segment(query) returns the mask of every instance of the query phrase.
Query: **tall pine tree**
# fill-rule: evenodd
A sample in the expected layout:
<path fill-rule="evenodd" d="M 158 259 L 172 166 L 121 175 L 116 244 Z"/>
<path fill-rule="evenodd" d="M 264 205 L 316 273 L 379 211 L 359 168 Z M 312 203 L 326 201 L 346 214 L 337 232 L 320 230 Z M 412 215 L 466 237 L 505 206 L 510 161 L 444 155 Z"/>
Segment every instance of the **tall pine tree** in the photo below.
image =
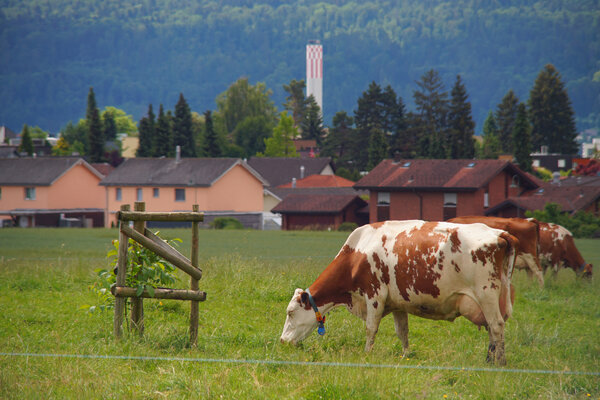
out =
<path fill-rule="evenodd" d="M 547 64 L 539 74 L 531 91 L 528 102 L 530 119 L 532 124 L 532 142 L 534 149 L 538 150 L 543 145 L 547 145 L 550 153 L 575 154 L 578 148 L 575 138 L 577 134 L 576 129 L 573 109 L 565 87 L 559 73 L 553 65 Z"/>
<path fill-rule="evenodd" d="M 181 149 L 181 157 L 196 157 L 196 151 L 195 142 L 192 129 L 192 117 L 190 108 L 181 92 L 175 108 L 175 114 L 173 122 L 173 147 L 179 145 Z"/>
<path fill-rule="evenodd" d="M 351 154 L 352 142 L 355 138 L 353 126 L 353 118 L 344 111 L 340 111 L 335 114 L 332 120 L 332 126 L 324 140 L 321 149 L 321 156 L 331 157 L 336 165 L 344 164 L 349 169 L 353 169 L 348 165 L 351 160 Z"/>
<path fill-rule="evenodd" d="M 153 112 L 152 104 L 149 104 L 148 111 L 146 116 L 142 117 L 139 123 L 139 145 L 135 155 L 138 157 L 152 157 L 154 154 L 155 130 L 155 116 Z"/>
<path fill-rule="evenodd" d="M 428 158 L 446 158 L 446 146 L 448 103 L 447 94 L 444 90 L 444 86 L 438 72 L 432 69 L 426 72 L 417 83 L 418 89 L 413 92 L 413 96 L 416 107 L 416 114 L 420 120 L 419 124 L 422 130 L 421 136 L 419 139 L 419 155 Z"/>
<path fill-rule="evenodd" d="M 483 142 L 480 156 L 479 157 L 483 159 L 497 159 L 502 151 L 500 143 L 498 137 L 498 130 L 494 116 L 491 110 L 484 122 L 483 129 L 483 134 L 482 136 Z"/>
<path fill-rule="evenodd" d="M 448 116 L 448 126 L 449 130 L 447 151 L 450 159 L 469 159 L 473 158 L 475 154 L 474 139 L 474 130 L 475 124 L 472 118 L 471 107 L 465 87 L 460 76 L 461 75 L 457 75 L 455 84 L 451 92 L 451 98 Z"/>
<path fill-rule="evenodd" d="M 102 124 L 100 118 L 99 111 L 96 104 L 95 95 L 92 87 L 90 87 L 87 100 L 86 123 L 87 121 L 88 134 L 90 147 L 88 156 L 89 156 L 91 162 L 101 162 L 105 161 L 104 156 L 104 137 L 102 129 Z"/>
<path fill-rule="evenodd" d="M 513 130 L 513 134 L 514 154 L 516 162 L 521 170 L 528 172 L 532 172 L 531 143 L 531 127 L 528 119 L 527 110 L 525 104 L 520 103 L 517 108 L 517 113 Z"/>
<path fill-rule="evenodd" d="M 495 117 L 498 131 L 498 138 L 503 152 L 509 154 L 513 154 L 513 147 L 512 134 L 515 122 L 519 100 L 511 88 L 502 99 L 500 104 L 498 104 Z"/>
<path fill-rule="evenodd" d="M 306 85 L 304 80 L 298 80 L 293 79 L 289 85 L 283 85 L 283 88 L 288 94 L 286 101 L 283 105 L 286 110 L 291 113 L 294 121 L 294 126 L 299 130 L 304 119 L 307 109 L 307 100 L 304 94 L 304 92 Z"/>
<path fill-rule="evenodd" d="M 169 157 L 172 153 L 172 136 L 170 123 L 170 119 L 167 114 L 164 113 L 164 109 L 161 103 L 159 107 L 159 112 L 156 124 L 155 131 L 155 142 L 153 148 L 154 149 L 153 154 L 154 157 Z"/>
<path fill-rule="evenodd" d="M 316 140 L 317 144 L 321 145 L 323 137 L 325 133 L 323 126 L 323 121 L 320 108 L 312 94 L 307 100 L 307 105 L 305 114 L 301 124 L 301 134 L 303 139 L 312 139 Z"/>
<path fill-rule="evenodd" d="M 387 157 L 389 148 L 385 134 L 381 128 L 374 128 L 370 136 L 368 147 L 368 156 L 369 156 L 367 168 L 371 170 Z"/>
<path fill-rule="evenodd" d="M 218 137 L 214 129 L 213 125 L 212 114 L 210 110 L 204 111 L 205 121 L 205 130 L 203 144 L 203 152 L 205 157 L 222 157 L 222 152 L 221 147 L 219 143 Z"/>
<path fill-rule="evenodd" d="M 21 142 L 18 148 L 18 152 L 21 153 L 26 153 L 28 156 L 32 156 L 34 152 L 34 148 L 32 139 L 30 134 L 28 125 L 24 124 L 21 134 Z"/>

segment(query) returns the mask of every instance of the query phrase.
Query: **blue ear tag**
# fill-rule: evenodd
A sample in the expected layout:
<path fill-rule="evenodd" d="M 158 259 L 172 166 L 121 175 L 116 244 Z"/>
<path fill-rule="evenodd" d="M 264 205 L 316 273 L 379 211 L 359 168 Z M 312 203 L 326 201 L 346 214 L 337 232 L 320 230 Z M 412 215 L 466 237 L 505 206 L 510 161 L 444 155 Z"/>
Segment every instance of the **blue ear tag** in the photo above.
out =
<path fill-rule="evenodd" d="M 325 330 L 324 326 L 319 326 L 318 329 L 318 334 L 322 336 L 325 334 Z"/>

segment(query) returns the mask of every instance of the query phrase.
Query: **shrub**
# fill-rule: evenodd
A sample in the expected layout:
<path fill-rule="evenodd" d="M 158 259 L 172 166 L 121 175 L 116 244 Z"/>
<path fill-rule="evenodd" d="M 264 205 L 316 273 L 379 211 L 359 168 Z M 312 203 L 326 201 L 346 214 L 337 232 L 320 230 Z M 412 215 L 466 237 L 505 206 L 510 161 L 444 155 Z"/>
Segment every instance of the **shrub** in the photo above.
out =
<path fill-rule="evenodd" d="M 214 229 L 243 229 L 244 227 L 240 221 L 233 217 L 217 217 L 210 223 L 210 227 Z"/>
<path fill-rule="evenodd" d="M 349 232 L 354 231 L 358 226 L 356 223 L 352 222 L 344 222 L 338 227 L 338 231 Z"/>
<path fill-rule="evenodd" d="M 532 217 L 540 221 L 545 222 L 555 223 L 560 225 L 571 231 L 574 237 L 581 238 L 589 238 L 596 237 L 600 232 L 600 218 L 591 213 L 579 211 L 572 215 L 562 212 L 560 205 L 553 203 L 546 203 L 544 210 L 526 211 L 526 217 Z"/>

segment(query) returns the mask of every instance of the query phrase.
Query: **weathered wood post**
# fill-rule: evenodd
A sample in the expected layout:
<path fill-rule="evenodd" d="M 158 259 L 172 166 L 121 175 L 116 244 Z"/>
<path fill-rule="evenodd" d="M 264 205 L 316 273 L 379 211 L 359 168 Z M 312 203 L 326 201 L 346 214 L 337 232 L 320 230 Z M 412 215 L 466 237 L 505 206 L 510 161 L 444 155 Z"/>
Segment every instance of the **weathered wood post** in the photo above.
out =
<path fill-rule="evenodd" d="M 191 301 L 190 316 L 190 343 L 192 346 L 196 346 L 197 342 L 199 319 L 199 301 Z M 199 238 L 199 221 L 192 221 L 192 237 L 191 262 L 192 266 L 198 268 L 199 252 L 198 246 Z M 199 281 L 193 277 L 190 277 L 190 289 L 193 291 L 199 291 Z M 195 212 L 199 212 L 199 205 L 195 204 L 194 203 L 192 211 Z"/>
<path fill-rule="evenodd" d="M 120 229 L 119 234 L 119 242 L 117 268 L 116 286 L 125 286 L 128 262 L 127 258 L 128 244 L 128 238 Z M 124 315 L 126 299 L 125 297 L 116 297 L 115 300 L 113 326 L 114 336 L 118 339 L 122 337 L 122 327 Z M 120 207 L 121 211 L 129 211 L 131 206 L 127 204 Z M 118 220 L 119 225 L 125 223 L 123 220 Z"/>
<path fill-rule="evenodd" d="M 132 305 L 131 314 L 131 321 L 133 329 L 137 329 L 141 337 L 144 332 L 144 318 L 143 297 L 132 297 L 131 300 Z M 134 230 L 138 232 L 143 235 L 145 228 L 145 220 L 135 220 L 134 223 Z M 145 202 L 134 202 L 134 211 L 139 212 L 145 212 Z"/>

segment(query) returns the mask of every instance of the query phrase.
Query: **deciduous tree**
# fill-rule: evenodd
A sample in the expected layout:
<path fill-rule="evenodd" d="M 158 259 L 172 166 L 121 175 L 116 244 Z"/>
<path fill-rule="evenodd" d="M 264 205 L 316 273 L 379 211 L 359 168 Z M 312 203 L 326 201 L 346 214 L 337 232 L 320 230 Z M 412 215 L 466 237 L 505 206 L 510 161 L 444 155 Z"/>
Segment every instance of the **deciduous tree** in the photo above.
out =
<path fill-rule="evenodd" d="M 280 115 L 280 119 L 278 125 L 274 128 L 272 137 L 267 138 L 264 140 L 265 144 L 265 149 L 264 153 L 259 153 L 258 156 L 273 157 L 298 157 L 293 140 L 293 139 L 297 134 L 296 128 L 294 127 L 293 118 L 284 111 Z"/>

